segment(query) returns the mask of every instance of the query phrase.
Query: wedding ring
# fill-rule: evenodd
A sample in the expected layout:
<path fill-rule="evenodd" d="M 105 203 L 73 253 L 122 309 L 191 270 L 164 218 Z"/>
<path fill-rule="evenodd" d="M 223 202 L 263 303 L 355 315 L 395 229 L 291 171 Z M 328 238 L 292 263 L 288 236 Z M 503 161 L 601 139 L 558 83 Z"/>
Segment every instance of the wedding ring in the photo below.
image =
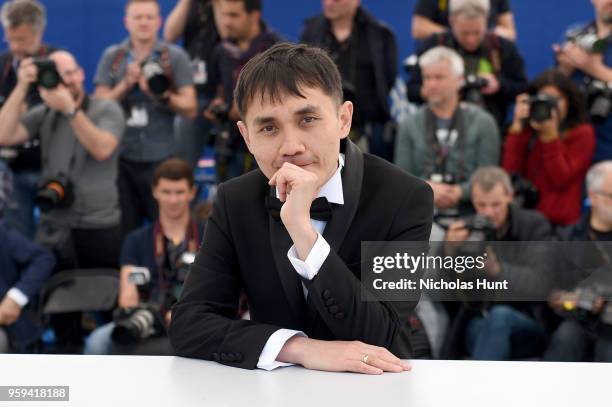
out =
<path fill-rule="evenodd" d="M 369 355 L 367 354 L 365 354 L 362 358 L 362 362 L 366 364 L 368 364 Z"/>

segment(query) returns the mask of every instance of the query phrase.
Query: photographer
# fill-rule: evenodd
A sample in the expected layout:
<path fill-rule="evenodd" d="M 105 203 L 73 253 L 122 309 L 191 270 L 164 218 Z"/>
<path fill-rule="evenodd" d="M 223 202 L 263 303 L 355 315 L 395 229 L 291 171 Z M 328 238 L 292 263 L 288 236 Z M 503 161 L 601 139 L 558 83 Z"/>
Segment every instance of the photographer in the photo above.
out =
<path fill-rule="evenodd" d="M 572 77 L 575 82 L 589 94 L 590 104 L 590 111 L 594 124 L 597 137 L 597 144 L 592 162 L 612 159 L 612 113 L 610 109 L 610 101 L 612 97 L 612 38 L 612 0 L 591 0 L 595 13 L 595 21 L 577 28 L 568 30 L 566 34 L 566 42 L 561 45 L 555 44 L 553 47 L 559 67 L 563 72 Z"/>
<path fill-rule="evenodd" d="M 417 0 L 414 9 L 412 20 L 412 36 L 417 40 L 422 40 L 434 34 L 444 32 L 449 25 L 448 16 L 448 2 L 437 0 Z M 509 0 L 490 0 L 490 11 L 488 21 L 488 27 L 497 34 L 513 41 L 516 41 L 516 32 L 513 13 L 510 8 L 510 4 Z"/>
<path fill-rule="evenodd" d="M 495 118 L 500 129 L 505 128 L 507 108 L 514 100 L 515 96 L 523 91 L 527 84 L 523 60 L 515 44 L 493 32 L 487 32 L 487 21 L 489 13 L 489 5 L 487 0 L 449 0 L 450 30 L 439 34 L 435 34 L 423 41 L 417 52 L 419 56 L 429 49 L 438 46 L 447 46 L 457 51 L 463 57 L 465 68 L 465 82 L 463 92 L 465 100 L 481 105 Z M 421 87 L 422 79 L 419 67 L 415 66 L 411 72 L 408 84 L 408 98 L 415 103 L 422 101 Z"/>
<path fill-rule="evenodd" d="M 500 139 L 496 123 L 490 115 L 478 106 L 459 103 L 459 91 L 463 74 L 463 63 L 460 56 L 452 49 L 444 47 L 435 47 L 424 53 L 419 61 L 423 75 L 422 92 L 428 103 L 411 115 L 400 125 L 396 139 L 395 164 L 412 174 L 428 181 L 434 192 L 434 202 L 438 210 L 447 210 L 453 208 L 471 210 L 469 203 L 470 197 L 469 178 L 478 167 L 485 165 L 496 165 L 499 159 Z"/>
<path fill-rule="evenodd" d="M 118 256 L 120 239 L 118 199 L 116 186 L 117 148 L 122 137 L 124 128 L 124 119 L 120 108 L 113 102 L 89 98 L 83 87 L 85 74 L 72 55 L 63 51 L 56 51 L 50 55 L 50 60 L 36 62 L 30 58 L 23 59 L 19 67 L 17 84 L 0 113 L 0 145 L 13 145 L 22 143 L 36 134 L 40 134 L 42 157 L 42 181 L 36 198 L 42 212 L 36 240 L 56 250 L 60 269 L 74 268 L 114 267 Z M 22 115 L 22 106 L 33 83 L 37 85 L 44 103 Z"/>
<path fill-rule="evenodd" d="M 262 0 L 220 0 L 221 28 L 226 36 L 217 48 L 218 57 L 216 69 L 213 74 L 220 83 L 217 95 L 204 113 L 205 117 L 218 125 L 217 136 L 215 143 L 218 178 L 219 182 L 238 176 L 253 169 L 256 165 L 234 123 L 240 119 L 233 95 L 239 74 L 245 64 L 256 55 L 266 50 L 276 43 L 282 41 L 281 37 L 266 24 L 262 17 Z"/>
<path fill-rule="evenodd" d="M 211 74 L 217 62 L 218 56 L 215 49 L 222 39 L 218 30 L 220 23 L 220 0 L 178 0 L 172 11 L 167 17 L 164 28 L 164 40 L 170 43 L 174 43 L 179 39 L 183 39 L 183 45 L 190 57 L 193 71 L 193 78 L 198 100 L 198 112 L 195 119 L 179 117 L 177 121 L 177 156 L 182 157 L 194 167 L 208 142 L 212 124 L 204 118 L 203 112 L 214 97 L 217 89 L 217 84 Z"/>
<path fill-rule="evenodd" d="M 199 247 L 203 229 L 190 217 L 190 204 L 195 194 L 193 174 L 191 167 L 184 161 L 177 159 L 170 159 L 161 163 L 155 171 L 152 184 L 153 194 L 159 208 L 159 220 L 153 224 L 142 227 L 130 233 L 124 241 L 121 257 L 121 269 L 120 290 L 118 303 L 120 310 L 115 321 L 97 328 L 86 341 L 85 354 L 110 354 L 113 350 L 113 337 L 115 329 L 118 325 L 125 324 L 133 312 L 147 308 L 153 311 L 157 320 L 164 321 L 155 330 L 151 337 L 165 337 L 165 327 L 170 321 L 170 307 L 178 297 L 190 263 Z M 120 336 L 116 340 L 124 342 L 120 352 L 130 352 L 136 349 L 147 349 L 147 344 L 135 339 Z M 139 288 L 129 279 L 130 273 L 146 267 L 150 276 L 149 281 Z M 156 349 L 152 352 L 168 353 L 167 341 L 162 340 L 160 344 L 149 344 L 148 349 Z"/>
<path fill-rule="evenodd" d="M 0 106 L 4 104 L 13 90 L 17 83 L 17 73 L 20 61 L 28 57 L 44 58 L 57 49 L 42 42 L 46 24 L 46 12 L 44 6 L 36 0 L 11 0 L 3 3 L 1 13 L 2 26 L 9 49 L 0 55 Z M 35 197 L 40 179 L 41 164 L 40 137 L 36 134 L 24 144 L 0 148 L 0 160 L 5 159 L 9 164 L 14 176 L 14 187 L 10 205 L 7 209 L 5 216 L 7 223 L 15 228 L 31 240 L 34 236 L 36 227 L 34 216 Z M 29 109 L 42 103 L 36 87 L 32 87 L 26 97 L 24 109 Z"/>
<path fill-rule="evenodd" d="M 517 173 L 531 181 L 539 192 L 538 210 L 546 216 L 553 225 L 568 225 L 576 222 L 580 217 L 585 175 L 591 163 L 595 142 L 595 136 L 592 126 L 586 122 L 583 98 L 575 84 L 561 72 L 557 70 L 547 70 L 538 76 L 530 86 L 529 94 L 517 95 L 513 121 L 505 140 L 503 166 L 509 173 Z"/>
<path fill-rule="evenodd" d="M 36 295 L 55 265 L 55 260 L 49 252 L 37 244 L 31 242 L 16 231 L 10 229 L 2 220 L 3 211 L 11 188 L 11 174 L 2 162 L 0 162 L 0 304 L 0 353 L 6 353 L 10 351 L 22 352 L 38 338 L 39 330 L 28 316 L 29 311 L 26 307 L 32 297 Z"/>
<path fill-rule="evenodd" d="M 392 30 L 363 7 L 360 0 L 347 1 L 322 1 L 323 14 L 307 19 L 300 41 L 326 49 L 338 67 L 342 75 L 344 96 L 354 104 L 353 125 L 354 140 L 366 137 L 370 152 L 389 161 L 393 160 L 393 139 L 389 101 L 389 95 L 397 76 L 397 45 L 395 35 Z"/>
<path fill-rule="evenodd" d="M 489 278 L 506 279 L 516 294 L 527 297 L 539 295 L 539 291 L 548 287 L 550 276 L 538 260 L 548 259 L 545 245 L 533 243 L 548 241 L 551 237 L 551 227 L 542 215 L 535 211 L 523 209 L 512 204 L 513 192 L 509 176 L 500 167 L 481 167 L 472 175 L 472 202 L 481 221 L 473 220 L 460 220 L 452 223 L 448 229 L 445 240 L 449 242 L 474 241 L 473 234 L 479 231 L 486 239 L 487 257 L 485 272 Z M 447 337 L 443 358 L 452 358 L 465 351 L 475 360 L 505 360 L 518 357 L 531 357 L 543 351 L 545 336 L 540 305 L 532 302 L 517 302 L 507 303 L 464 303 L 457 312 Z M 491 245 L 490 241 L 515 242 L 510 244 Z"/>
<path fill-rule="evenodd" d="M 583 242 L 588 242 L 587 250 L 581 252 L 570 250 L 569 261 L 564 263 L 568 272 L 575 274 L 575 280 L 580 282 L 562 291 L 554 292 L 548 304 L 564 319 L 552 336 L 544 359 L 550 361 L 581 361 L 612 362 L 612 272 L 611 268 L 612 248 L 610 244 L 612 240 L 612 161 L 608 160 L 594 165 L 587 174 L 587 189 L 592 209 L 583 215 L 578 223 L 559 231 L 560 240 L 585 247 Z M 593 271 L 587 279 L 584 274 L 585 270 Z"/>
<path fill-rule="evenodd" d="M 160 7 L 157 0 L 128 0 L 125 12 L 125 25 L 130 38 L 106 49 L 99 63 L 94 82 L 96 86 L 95 94 L 99 97 L 112 99 L 121 103 L 127 118 L 127 126 L 119 163 L 119 185 L 123 232 L 125 234 L 142 225 L 145 218 L 153 222 L 157 216 L 157 208 L 150 189 L 153 172 L 159 163 L 175 153 L 174 121 L 176 114 L 191 118 L 195 118 L 197 107 L 191 64 L 185 51 L 174 45 L 160 41 L 157 36 L 161 25 Z"/>

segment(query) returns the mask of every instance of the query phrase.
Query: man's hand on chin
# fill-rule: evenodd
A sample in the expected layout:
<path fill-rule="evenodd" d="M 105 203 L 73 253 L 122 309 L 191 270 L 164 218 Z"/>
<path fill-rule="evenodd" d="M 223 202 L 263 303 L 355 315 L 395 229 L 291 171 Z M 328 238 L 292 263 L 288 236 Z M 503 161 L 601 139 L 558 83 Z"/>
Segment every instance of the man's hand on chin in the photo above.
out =
<path fill-rule="evenodd" d="M 324 341 L 297 336 L 288 340 L 283 347 L 277 358 L 280 362 L 299 364 L 309 369 L 336 372 L 351 372 L 378 375 L 384 372 L 401 372 L 411 370 L 411 366 L 395 356 L 385 348 L 366 344 L 359 341 Z"/>
<path fill-rule="evenodd" d="M 316 241 L 318 235 L 310 220 L 310 208 L 319 190 L 319 181 L 317 175 L 291 163 L 285 162 L 281 168 L 270 178 L 269 185 L 276 186 L 280 201 L 284 203 L 280 212 L 281 219 L 287 230 L 294 244 L 300 260 L 304 261 L 310 252 Z"/>

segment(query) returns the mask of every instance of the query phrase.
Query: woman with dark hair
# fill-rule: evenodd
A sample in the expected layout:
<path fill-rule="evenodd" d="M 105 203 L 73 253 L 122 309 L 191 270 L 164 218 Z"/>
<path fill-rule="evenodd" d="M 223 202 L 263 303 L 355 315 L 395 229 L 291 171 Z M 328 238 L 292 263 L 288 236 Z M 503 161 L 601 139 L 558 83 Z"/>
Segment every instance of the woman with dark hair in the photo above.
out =
<path fill-rule="evenodd" d="M 574 223 L 580 218 L 585 175 L 591 163 L 595 144 L 595 135 L 592 126 L 587 122 L 584 98 L 574 83 L 559 70 L 551 69 L 540 74 L 531 84 L 529 94 L 517 95 L 513 121 L 505 140 L 503 159 L 503 166 L 509 173 L 516 173 L 530 180 L 539 191 L 539 200 L 537 209 L 545 215 L 553 225 L 566 225 Z M 535 104 L 530 103 L 530 95 L 541 101 Z"/>

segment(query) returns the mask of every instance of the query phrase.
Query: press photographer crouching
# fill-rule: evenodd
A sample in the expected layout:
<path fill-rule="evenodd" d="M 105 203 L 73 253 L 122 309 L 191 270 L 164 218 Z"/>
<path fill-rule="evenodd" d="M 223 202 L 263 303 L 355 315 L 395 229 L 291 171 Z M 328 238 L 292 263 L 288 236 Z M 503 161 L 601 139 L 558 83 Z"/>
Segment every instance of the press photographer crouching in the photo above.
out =
<path fill-rule="evenodd" d="M 477 214 L 474 218 L 456 221 L 450 225 L 446 234 L 447 248 L 450 242 L 483 241 L 482 247 L 487 254 L 484 272 L 486 279 L 499 281 L 507 280 L 514 291 L 530 290 L 534 287 L 542 287 L 546 282 L 541 279 L 549 275 L 537 259 L 546 259 L 546 245 L 532 242 L 550 241 L 551 229 L 546 219 L 536 211 L 519 208 L 512 203 L 513 193 L 510 177 L 500 167 L 480 167 L 471 178 L 471 189 L 472 201 Z M 499 303 L 492 297 L 484 301 L 459 303 L 458 309 L 451 309 L 458 303 L 446 303 L 453 318 L 441 355 L 442 358 L 457 358 L 467 353 L 471 358 L 479 360 L 507 360 L 513 358 L 532 357 L 541 353 L 545 343 L 545 330 L 543 326 L 541 305 L 533 302 L 517 302 Z M 463 248 L 464 243 L 454 243 L 455 247 Z M 492 240 L 505 243 L 492 245 Z"/>
<path fill-rule="evenodd" d="M 553 293 L 548 304 L 564 319 L 552 336 L 543 359 L 551 361 L 583 361 L 612 362 L 612 295 L 612 243 L 612 167 L 612 161 L 608 160 L 594 165 L 587 174 L 587 188 L 592 210 L 583 215 L 578 223 L 559 231 L 559 236 L 562 241 L 573 242 L 567 247 L 578 246 L 583 250 L 567 250 L 568 255 L 564 264 L 566 272 L 573 273 L 577 282 L 572 287 Z"/>
<path fill-rule="evenodd" d="M 201 241 L 202 227 L 192 219 L 190 212 L 190 204 L 195 195 L 193 172 L 189 164 L 179 159 L 168 159 L 160 164 L 154 172 L 152 190 L 159 207 L 159 220 L 153 224 L 142 227 L 130 233 L 124 241 L 121 257 L 121 274 L 118 306 L 113 321 L 94 330 L 86 341 L 84 354 L 171 354 L 166 334 L 166 327 L 170 320 L 170 308 L 178 298 L 190 264 L 192 263 Z"/>
<path fill-rule="evenodd" d="M 552 69 L 542 73 L 533 82 L 528 93 L 517 96 L 513 121 L 505 140 L 503 162 L 503 167 L 510 173 L 516 173 L 532 182 L 539 192 L 538 210 L 545 215 L 553 225 L 568 225 L 576 222 L 580 217 L 585 175 L 590 165 L 595 147 L 595 136 L 593 128 L 587 121 L 584 99 L 575 84 L 559 70 Z"/>
<path fill-rule="evenodd" d="M 0 145 L 11 145 L 22 143 L 36 134 L 40 134 L 42 158 L 42 179 L 37 197 L 37 204 L 42 212 L 36 238 L 38 242 L 55 251 L 58 258 L 58 269 L 109 267 L 115 267 L 119 252 L 120 239 L 118 198 L 116 179 L 118 162 L 117 149 L 123 134 L 125 123 L 121 108 L 114 102 L 89 98 L 83 86 L 85 74 L 72 55 L 64 51 L 56 51 L 46 60 L 23 59 L 18 70 L 18 82 L 0 112 Z M 22 115 L 22 107 L 31 86 L 37 86 L 43 103 Z"/>

